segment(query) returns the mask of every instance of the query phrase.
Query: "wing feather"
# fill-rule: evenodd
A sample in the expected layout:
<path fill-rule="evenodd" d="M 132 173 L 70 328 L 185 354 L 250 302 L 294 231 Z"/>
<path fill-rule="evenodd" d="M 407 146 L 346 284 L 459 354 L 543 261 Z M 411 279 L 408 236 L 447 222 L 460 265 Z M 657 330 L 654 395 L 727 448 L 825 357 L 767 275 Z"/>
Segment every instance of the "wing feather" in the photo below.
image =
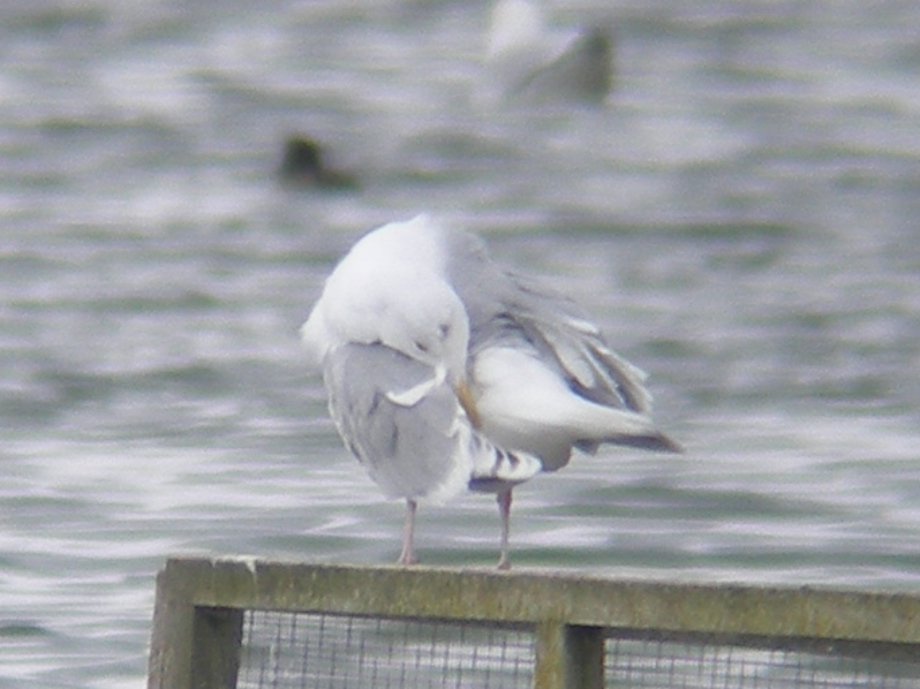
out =
<path fill-rule="evenodd" d="M 529 454 L 502 450 L 485 438 L 474 426 L 451 385 L 431 367 L 380 343 L 360 344 L 350 343 L 333 349 L 326 356 L 324 370 L 331 414 L 347 446 L 365 467 L 372 478 L 388 496 L 443 501 L 467 488 L 486 490 L 527 481 L 543 469 L 540 460 Z"/>
<path fill-rule="evenodd" d="M 650 413 L 652 404 L 651 395 L 645 386 L 646 373 L 626 360 L 609 347 L 599 329 L 585 317 L 580 308 L 572 300 L 518 276 L 510 276 L 516 287 L 516 302 L 509 311 L 514 314 L 513 318 L 535 346 L 555 359 L 574 392 L 597 403 L 643 413 Z"/>

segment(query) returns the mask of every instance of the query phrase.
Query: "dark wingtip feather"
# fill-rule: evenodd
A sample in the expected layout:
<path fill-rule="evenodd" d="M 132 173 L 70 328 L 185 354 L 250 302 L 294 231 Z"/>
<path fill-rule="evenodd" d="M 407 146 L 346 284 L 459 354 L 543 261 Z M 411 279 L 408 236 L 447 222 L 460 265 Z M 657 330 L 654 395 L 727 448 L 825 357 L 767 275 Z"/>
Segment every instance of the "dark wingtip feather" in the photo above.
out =
<path fill-rule="evenodd" d="M 679 454 L 683 454 L 686 450 L 685 446 L 664 433 L 659 433 L 661 444 L 658 448 L 652 448 L 662 451 Z"/>
<path fill-rule="evenodd" d="M 614 443 L 651 451 L 675 453 L 680 454 L 685 452 L 684 446 L 664 433 L 660 432 L 656 432 L 645 435 L 631 436 L 619 436 L 610 440 Z"/>

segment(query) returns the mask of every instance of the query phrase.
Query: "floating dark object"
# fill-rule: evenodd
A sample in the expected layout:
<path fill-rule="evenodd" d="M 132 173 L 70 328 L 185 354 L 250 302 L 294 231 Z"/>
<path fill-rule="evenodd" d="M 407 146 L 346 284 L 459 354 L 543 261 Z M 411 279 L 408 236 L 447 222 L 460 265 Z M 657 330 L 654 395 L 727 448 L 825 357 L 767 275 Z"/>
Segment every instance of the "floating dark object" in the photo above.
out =
<path fill-rule="evenodd" d="M 357 189 L 357 181 L 351 174 L 327 166 L 322 146 L 315 140 L 307 136 L 297 135 L 288 138 L 285 143 L 283 157 L 279 170 L 280 177 L 287 186 L 336 190 Z"/>

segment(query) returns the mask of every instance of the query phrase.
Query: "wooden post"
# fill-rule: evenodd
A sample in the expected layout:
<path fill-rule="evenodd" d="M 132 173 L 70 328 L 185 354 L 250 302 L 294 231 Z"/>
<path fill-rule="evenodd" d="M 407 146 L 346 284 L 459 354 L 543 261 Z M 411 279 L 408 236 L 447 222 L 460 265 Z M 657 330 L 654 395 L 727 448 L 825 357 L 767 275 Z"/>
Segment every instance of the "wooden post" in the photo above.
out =
<path fill-rule="evenodd" d="M 154 616 L 149 662 L 148 689 L 235 689 L 239 666 L 244 613 L 242 609 L 209 607 L 199 607 L 194 604 L 194 588 L 198 583 L 179 568 L 167 567 L 157 575 L 157 600 Z"/>
<path fill-rule="evenodd" d="M 242 610 L 230 608 L 196 608 L 194 623 L 192 678 L 192 688 L 197 689 L 235 689 L 239 668 L 244 614 Z"/>
<path fill-rule="evenodd" d="M 168 566 L 158 573 L 156 583 L 156 601 L 149 659 L 148 689 L 192 689 L 191 675 L 195 609 L 187 590 L 190 583 L 187 577 L 178 576 L 175 569 Z"/>
<path fill-rule="evenodd" d="M 604 642 L 603 629 L 598 627 L 579 626 L 553 622 L 544 622 L 537 625 L 536 632 L 536 660 L 533 689 L 604 689 Z"/>

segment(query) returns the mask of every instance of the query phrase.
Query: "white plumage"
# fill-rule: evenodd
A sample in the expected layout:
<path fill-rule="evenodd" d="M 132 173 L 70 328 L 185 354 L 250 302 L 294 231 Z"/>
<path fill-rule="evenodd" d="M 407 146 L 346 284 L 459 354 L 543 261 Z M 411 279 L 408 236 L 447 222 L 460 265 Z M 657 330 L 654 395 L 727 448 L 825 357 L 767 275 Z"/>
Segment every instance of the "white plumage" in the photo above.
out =
<path fill-rule="evenodd" d="M 613 37 L 611 29 L 599 26 L 584 30 L 554 31 L 548 28 L 537 0 L 497 0 L 492 10 L 484 63 L 482 98 L 488 103 L 502 100 L 536 102 L 565 101 L 600 102 L 609 94 L 614 78 Z"/>
<path fill-rule="evenodd" d="M 332 416 L 343 439 L 387 495 L 407 500 L 407 517 L 400 563 L 415 562 L 412 540 L 415 510 L 420 500 L 442 501 L 465 489 L 496 492 L 502 517 L 501 567 L 508 567 L 508 524 L 512 487 L 542 471 L 558 470 L 568 462 L 573 447 L 591 451 L 604 441 L 675 452 L 680 446 L 656 429 L 649 416 L 650 400 L 641 371 L 612 352 L 599 331 L 571 301 L 496 266 L 476 237 L 422 215 L 411 220 L 387 224 L 363 237 L 334 269 L 302 332 L 305 345 L 323 371 Z"/>

